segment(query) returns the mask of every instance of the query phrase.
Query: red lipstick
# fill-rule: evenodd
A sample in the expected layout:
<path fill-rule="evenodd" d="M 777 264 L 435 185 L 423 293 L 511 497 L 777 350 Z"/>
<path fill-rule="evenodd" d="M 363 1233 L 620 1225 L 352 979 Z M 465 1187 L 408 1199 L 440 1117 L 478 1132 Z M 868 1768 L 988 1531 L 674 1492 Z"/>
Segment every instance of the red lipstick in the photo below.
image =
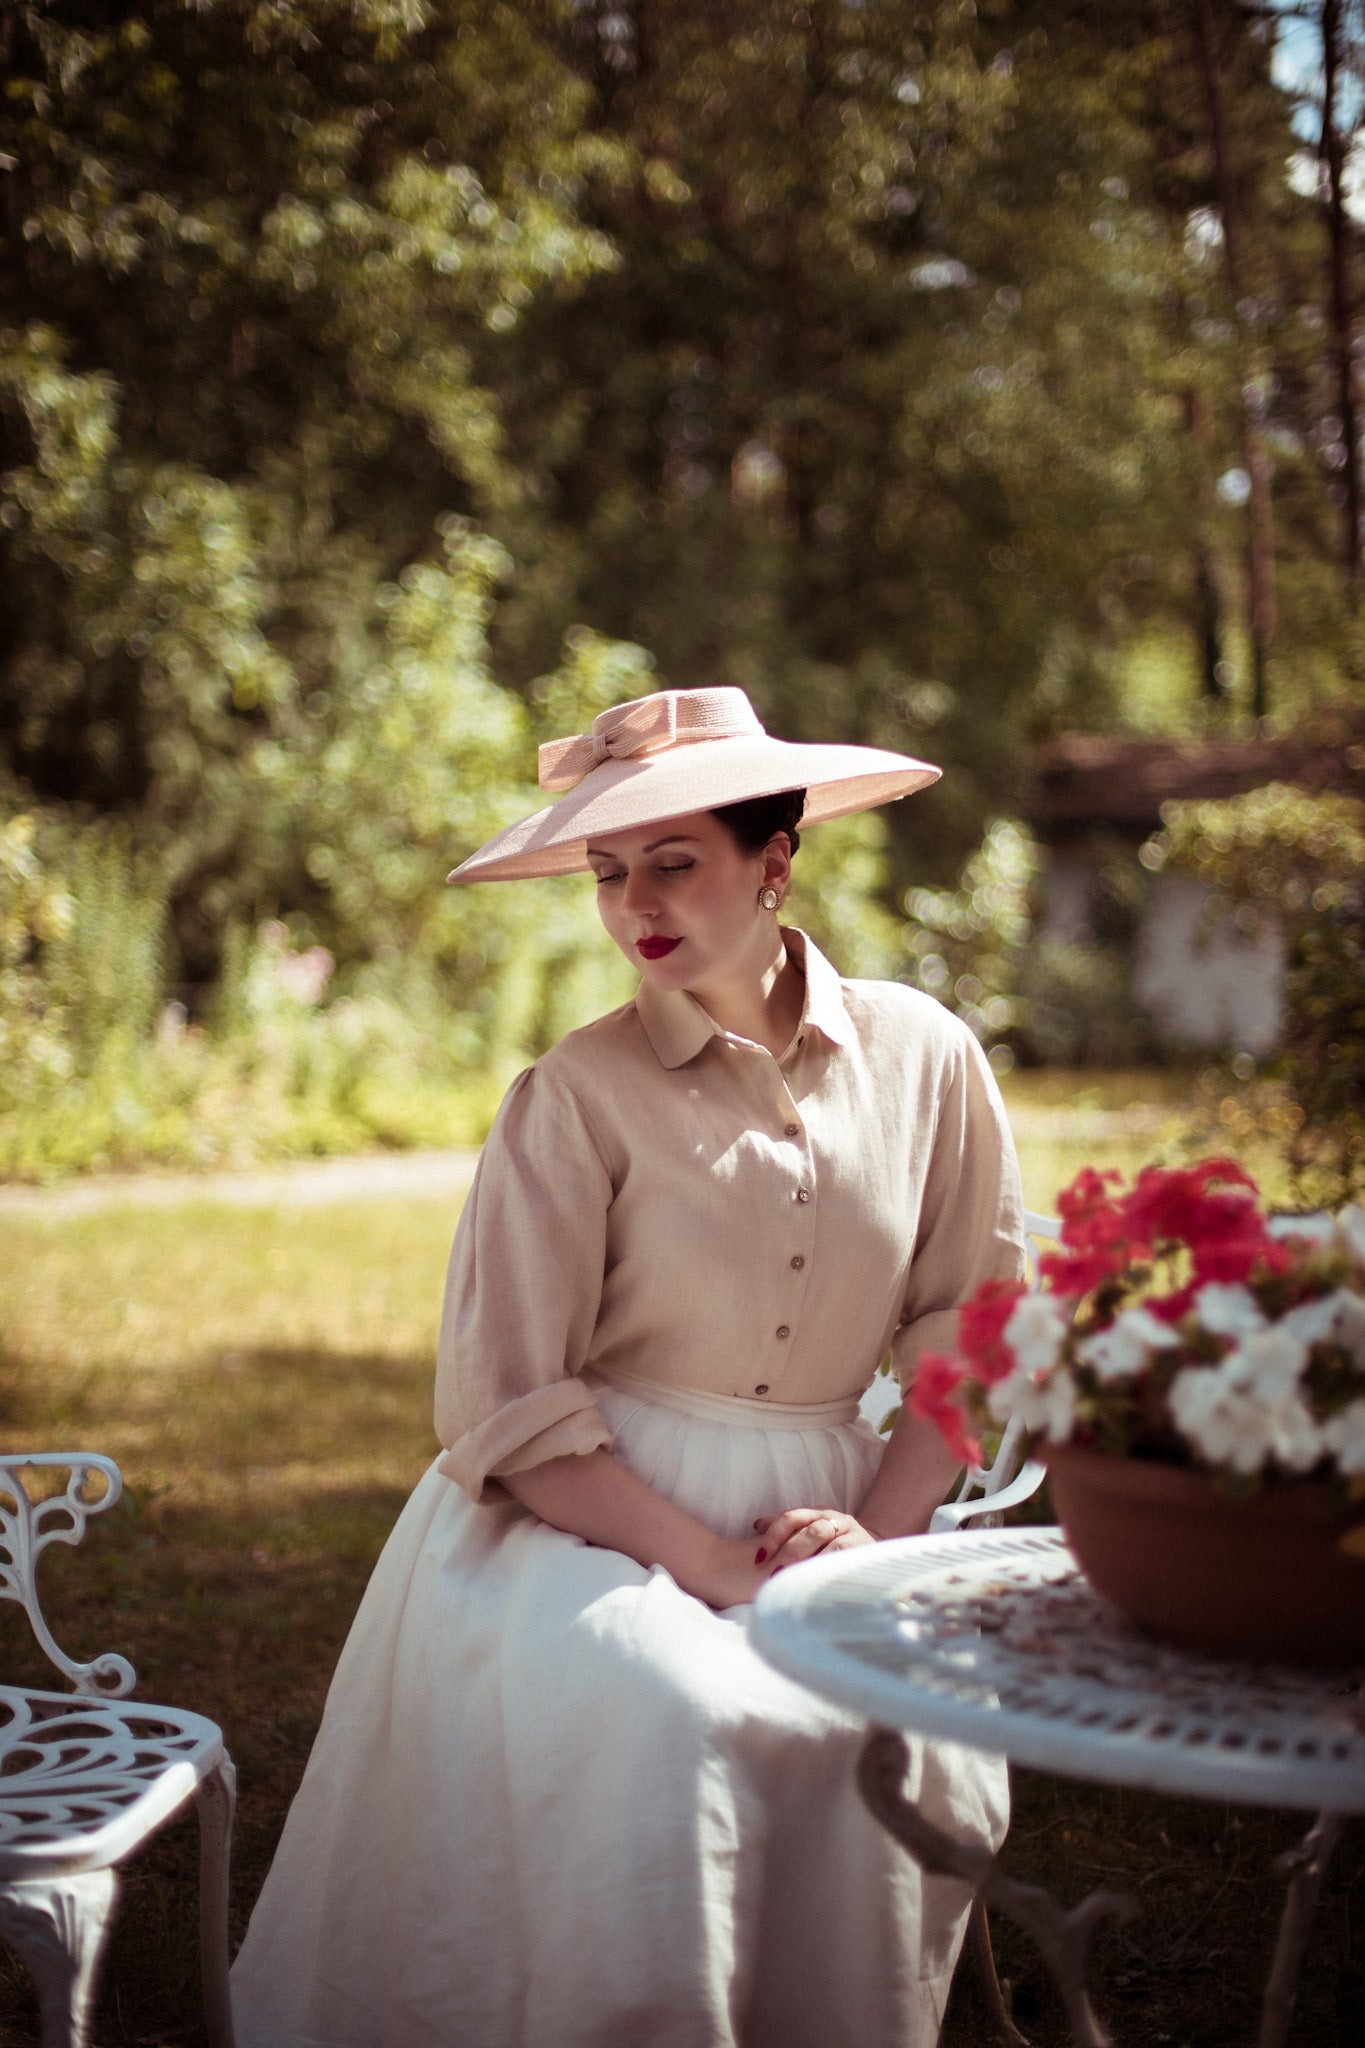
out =
<path fill-rule="evenodd" d="M 673 951 L 680 942 L 679 938 L 656 935 L 644 937 L 637 942 L 637 950 L 645 960 L 661 959 Z"/>

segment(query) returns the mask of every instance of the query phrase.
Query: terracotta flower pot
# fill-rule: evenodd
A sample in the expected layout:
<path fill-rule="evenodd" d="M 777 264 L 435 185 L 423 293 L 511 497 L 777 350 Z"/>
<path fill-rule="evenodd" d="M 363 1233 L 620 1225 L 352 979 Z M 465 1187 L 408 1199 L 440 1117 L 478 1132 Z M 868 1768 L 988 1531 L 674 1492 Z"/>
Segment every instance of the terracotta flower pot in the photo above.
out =
<path fill-rule="evenodd" d="M 1313 1481 L 1281 1481 L 1247 1500 L 1227 1496 L 1204 1474 L 1158 1463 L 1106 1456 L 1069 1445 L 1052 1445 L 1045 1452 L 1056 1515 L 1089 1583 L 1146 1633 L 1182 1646 L 1220 1654 L 1310 1664 L 1365 1664 L 1365 1562 L 1342 1551 L 1339 1539 L 1348 1527 L 1365 1519 L 1365 1504 L 1346 1514 L 1337 1510 L 1326 1487 Z"/>

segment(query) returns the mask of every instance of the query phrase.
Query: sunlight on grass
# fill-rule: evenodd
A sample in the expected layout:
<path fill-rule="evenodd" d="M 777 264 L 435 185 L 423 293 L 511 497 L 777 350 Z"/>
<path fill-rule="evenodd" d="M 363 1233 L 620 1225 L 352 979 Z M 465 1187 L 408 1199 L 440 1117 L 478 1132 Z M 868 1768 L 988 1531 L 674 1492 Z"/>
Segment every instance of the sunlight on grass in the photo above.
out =
<path fill-rule="evenodd" d="M 1129 1179 L 1146 1163 L 1176 1165 L 1214 1154 L 1232 1155 L 1257 1179 L 1264 1201 L 1275 1207 L 1296 1207 L 1290 1180 L 1277 1143 L 1243 1118 L 1222 1117 L 1218 1090 L 1205 1072 L 1138 1070 L 1098 1074 L 1090 1070 L 1050 1069 L 1010 1073 L 1002 1086 L 1018 1150 L 1027 1206 L 1044 1214 L 1055 1214 L 1057 1193 L 1085 1166 L 1114 1170 Z"/>
<path fill-rule="evenodd" d="M 0 1225 L 7 1252 L 0 1280 L 0 1315 L 6 1343 L 21 1350 L 36 1339 L 50 1362 L 155 1373 L 245 1350 L 319 1349 L 402 1357 L 431 1346 L 438 1318 L 442 1275 L 459 1204 L 423 1199 L 334 1204 L 321 1209 L 216 1207 L 207 1188 L 204 1197 L 170 1209 L 126 1208 L 63 1219 L 5 1215 Z"/>
<path fill-rule="evenodd" d="M 242 1931 L 308 1753 L 337 1654 L 378 1550 L 435 1448 L 430 1390 L 445 1264 L 460 1203 L 447 1195 L 339 1201 L 326 1207 L 216 1205 L 209 1185 L 181 1207 L 120 1205 L 96 1213 L 0 1212 L 0 1393 L 9 1448 L 95 1449 L 115 1457 L 125 1473 L 126 1497 L 77 1552 L 50 1552 L 43 1562 L 44 1601 L 58 1639 L 82 1654 L 116 1647 L 137 1664 L 140 1695 L 199 1709 L 221 1722 L 242 1777 L 234 1879 L 233 1935 Z M 1144 1161 L 1215 1149 L 1217 1122 L 1147 1076 L 1010 1076 L 1008 1091 L 1030 1204 L 1045 1211 L 1081 1164 L 1114 1165 L 1128 1174 Z M 178 1823 L 131 1872 L 105 1975 L 98 2039 L 104 2044 L 198 2043 L 192 1916 L 194 1830 Z M 0 2033 L 14 2044 L 38 2042 L 31 1988 L 16 1964 L 0 1955 Z M 0 1648 L 11 1683 L 52 1682 L 15 1608 L 0 1611 Z"/>
<path fill-rule="evenodd" d="M 45 1605 L 58 1639 L 82 1653 L 113 1646 L 135 1661 L 141 1696 L 193 1707 L 220 1721 L 242 1776 L 233 1931 L 240 1934 L 311 1742 L 332 1667 L 376 1554 L 411 1488 L 437 1449 L 431 1422 L 432 1365 L 446 1258 L 459 1205 L 447 1198 L 352 1202 L 324 1208 L 228 1208 L 201 1197 L 181 1208 L 124 1207 L 82 1216 L 0 1215 L 0 1390 L 7 1448 L 94 1448 L 117 1459 L 127 1482 L 124 1502 L 92 1527 L 80 1552 L 48 1553 L 41 1571 Z M 192 1899 L 193 1827 L 177 1826 L 158 1842 L 129 1885 L 105 1976 L 99 2041 L 136 2043 L 195 2010 L 192 1915 L 167 1912 L 167 1898 Z M 0 1958 L 0 2031 L 8 2042 L 37 2042 L 31 1991 L 18 1965 Z M 0 1648 L 10 1682 L 52 1683 L 16 1608 L 0 1612 Z M 194 2028 L 164 2039 L 198 2041 Z"/>

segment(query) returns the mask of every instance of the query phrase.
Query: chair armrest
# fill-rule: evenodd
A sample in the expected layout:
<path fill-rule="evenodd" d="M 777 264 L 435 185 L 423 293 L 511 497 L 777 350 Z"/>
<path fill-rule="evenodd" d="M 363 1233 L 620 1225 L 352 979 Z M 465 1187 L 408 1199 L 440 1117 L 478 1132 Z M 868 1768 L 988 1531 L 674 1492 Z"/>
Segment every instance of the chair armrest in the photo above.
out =
<path fill-rule="evenodd" d="M 1031 1460 L 1026 1462 L 1014 1479 L 995 1493 L 981 1496 L 969 1501 L 945 1503 L 935 1510 L 929 1522 L 929 1534 L 955 1532 L 972 1520 L 996 1514 L 1029 1498 L 1038 1490 L 1045 1475 L 1045 1468 L 1041 1463 Z"/>

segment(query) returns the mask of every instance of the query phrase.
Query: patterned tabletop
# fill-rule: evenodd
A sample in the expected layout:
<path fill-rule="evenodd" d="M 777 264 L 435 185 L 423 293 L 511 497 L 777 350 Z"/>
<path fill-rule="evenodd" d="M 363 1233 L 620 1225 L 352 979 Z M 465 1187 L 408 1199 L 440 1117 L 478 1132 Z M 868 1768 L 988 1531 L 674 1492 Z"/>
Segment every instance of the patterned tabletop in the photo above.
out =
<path fill-rule="evenodd" d="M 1024 1528 L 911 1538 L 835 1553 L 779 1575 L 762 1589 L 750 1621 L 754 1643 L 766 1660 L 823 1696 L 886 1726 L 952 1739 L 1032 1766 L 1079 1777 L 1235 1801 L 1365 1814 L 1365 1664 L 1352 1671 L 1312 1670 L 1207 1657 L 1161 1645 L 1138 1633 L 1082 1580 L 1058 1530 Z"/>

